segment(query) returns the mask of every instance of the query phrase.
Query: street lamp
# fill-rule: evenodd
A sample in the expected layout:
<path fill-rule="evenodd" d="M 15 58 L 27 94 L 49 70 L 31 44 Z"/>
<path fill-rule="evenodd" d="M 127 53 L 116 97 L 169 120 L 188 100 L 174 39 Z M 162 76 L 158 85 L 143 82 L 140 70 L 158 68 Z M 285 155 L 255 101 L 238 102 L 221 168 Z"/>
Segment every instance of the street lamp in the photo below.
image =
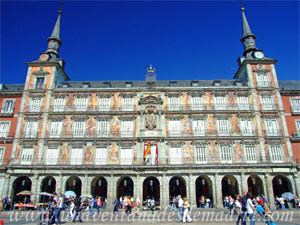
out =
<path fill-rule="evenodd" d="M 150 180 L 150 186 L 153 186 L 153 180 Z"/>
<path fill-rule="evenodd" d="M 231 183 L 231 181 L 229 177 L 227 180 L 228 185 L 232 184 Z"/>
<path fill-rule="evenodd" d="M 282 185 L 282 179 L 280 177 L 278 180 L 278 184 L 281 185 Z"/>
<path fill-rule="evenodd" d="M 126 188 L 127 184 L 127 180 L 124 180 L 124 185 Z"/>
<path fill-rule="evenodd" d="M 176 185 L 179 186 L 179 181 L 180 180 L 176 179 Z"/>
<path fill-rule="evenodd" d="M 252 178 L 252 184 L 255 185 L 256 183 L 256 182 L 255 178 Z"/>
<path fill-rule="evenodd" d="M 23 180 L 21 184 L 22 184 L 23 187 L 25 184 L 25 180 Z"/>
<path fill-rule="evenodd" d="M 101 186 L 102 184 L 101 178 L 98 182 L 98 185 Z"/>
<path fill-rule="evenodd" d="M 204 187 L 205 184 L 205 178 L 204 180 L 203 178 L 201 182 Z"/>
<path fill-rule="evenodd" d="M 73 185 L 74 187 L 76 185 L 76 181 L 74 179 L 72 183 Z"/>
<path fill-rule="evenodd" d="M 51 186 L 52 182 L 51 178 L 48 182 L 48 186 Z"/>

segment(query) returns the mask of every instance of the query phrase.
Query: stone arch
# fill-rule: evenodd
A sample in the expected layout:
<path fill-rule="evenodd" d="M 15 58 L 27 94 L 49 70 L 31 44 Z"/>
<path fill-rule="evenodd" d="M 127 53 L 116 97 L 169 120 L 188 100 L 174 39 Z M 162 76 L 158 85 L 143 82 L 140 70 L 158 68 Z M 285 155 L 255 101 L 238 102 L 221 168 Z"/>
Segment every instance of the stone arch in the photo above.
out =
<path fill-rule="evenodd" d="M 239 194 L 238 181 L 236 177 L 232 175 L 226 175 L 222 178 L 221 183 L 222 191 L 222 195 L 223 199 L 227 196 L 231 196 L 233 197 Z"/>
<path fill-rule="evenodd" d="M 70 190 L 75 192 L 77 196 L 81 196 L 82 187 L 82 183 L 81 179 L 77 176 L 73 175 L 74 176 L 70 176 L 65 182 L 65 191 L 69 191 Z"/>
<path fill-rule="evenodd" d="M 264 194 L 264 190 L 263 181 L 258 175 L 254 174 L 248 176 L 247 181 L 248 192 L 252 193 L 252 196 L 256 196 Z"/>
<path fill-rule="evenodd" d="M 26 191 L 24 190 L 31 191 L 32 189 L 32 180 L 29 178 L 31 177 L 24 175 L 26 176 L 19 176 L 15 178 L 12 184 L 12 191 L 11 195 L 12 197 L 12 201 L 15 202 L 23 201 L 29 198 L 30 200 L 30 196 L 18 196 L 16 195 L 22 191 Z"/>
<path fill-rule="evenodd" d="M 180 196 L 185 197 L 187 196 L 186 187 L 186 180 L 181 176 L 173 176 L 169 181 L 169 196 L 173 196 L 182 195 Z"/>
<path fill-rule="evenodd" d="M 149 176 L 145 178 L 143 182 L 143 201 L 147 201 L 145 200 L 149 198 L 154 198 L 156 202 L 159 201 L 160 201 L 160 182 L 158 178 L 154 176 Z"/>
<path fill-rule="evenodd" d="M 122 196 L 134 196 L 134 182 L 132 178 L 128 176 L 121 176 L 117 182 L 117 196 L 118 198 Z"/>
<path fill-rule="evenodd" d="M 46 193 L 52 194 L 56 192 L 56 179 L 52 176 L 45 176 L 42 180 L 40 186 L 40 192 L 48 192 Z M 41 202 L 45 202 L 47 201 L 49 197 L 45 196 L 46 195 L 42 195 L 40 196 L 40 200 Z"/>
<path fill-rule="evenodd" d="M 211 179 L 206 175 L 201 175 L 197 177 L 195 181 L 196 203 L 197 207 L 211 207 L 213 204 L 213 183 Z M 200 202 L 202 195 L 206 200 L 208 199 L 210 200 L 209 204 L 207 204 Z"/>
<path fill-rule="evenodd" d="M 281 197 L 282 194 L 286 192 L 290 192 L 293 193 L 293 189 L 291 180 L 287 177 L 287 176 L 279 174 L 281 175 L 275 175 L 272 180 L 272 185 L 273 189 L 274 197 L 276 196 Z"/>
<path fill-rule="evenodd" d="M 91 194 L 94 196 L 100 196 L 103 198 L 101 199 L 107 198 L 107 190 L 108 184 L 107 179 L 103 176 L 97 176 L 92 180 L 91 185 Z"/>

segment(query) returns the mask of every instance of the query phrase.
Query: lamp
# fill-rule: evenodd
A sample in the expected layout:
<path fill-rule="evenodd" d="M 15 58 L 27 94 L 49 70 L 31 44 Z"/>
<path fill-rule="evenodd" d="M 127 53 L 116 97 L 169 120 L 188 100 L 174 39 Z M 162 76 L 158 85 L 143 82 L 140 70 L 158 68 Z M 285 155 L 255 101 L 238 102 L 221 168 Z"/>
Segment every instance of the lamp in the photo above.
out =
<path fill-rule="evenodd" d="M 150 180 L 150 186 L 153 186 L 153 180 Z"/>
<path fill-rule="evenodd" d="M 26 181 L 24 180 L 22 180 L 22 184 L 21 182 L 22 186 L 24 186 Z"/>
<path fill-rule="evenodd" d="M 48 186 L 51 186 L 52 182 L 51 178 L 49 181 L 48 179 Z"/>
<path fill-rule="evenodd" d="M 180 180 L 176 179 L 176 185 L 179 186 L 179 181 Z"/>
<path fill-rule="evenodd" d="M 101 178 L 98 182 L 98 185 L 101 186 L 102 184 Z"/>
<path fill-rule="evenodd" d="M 229 177 L 227 180 L 228 185 L 232 184 L 231 183 L 231 181 Z"/>
<path fill-rule="evenodd" d="M 74 179 L 72 183 L 73 185 L 74 187 L 76 185 L 76 181 Z"/>
<path fill-rule="evenodd" d="M 252 178 L 252 184 L 255 185 L 256 183 L 256 182 L 255 178 Z"/>
<path fill-rule="evenodd" d="M 282 185 L 282 179 L 280 177 L 278 180 L 278 184 L 281 185 Z"/>
<path fill-rule="evenodd" d="M 205 179 L 202 179 L 201 182 L 204 187 L 205 184 Z"/>
<path fill-rule="evenodd" d="M 127 180 L 124 180 L 124 186 L 127 186 Z"/>

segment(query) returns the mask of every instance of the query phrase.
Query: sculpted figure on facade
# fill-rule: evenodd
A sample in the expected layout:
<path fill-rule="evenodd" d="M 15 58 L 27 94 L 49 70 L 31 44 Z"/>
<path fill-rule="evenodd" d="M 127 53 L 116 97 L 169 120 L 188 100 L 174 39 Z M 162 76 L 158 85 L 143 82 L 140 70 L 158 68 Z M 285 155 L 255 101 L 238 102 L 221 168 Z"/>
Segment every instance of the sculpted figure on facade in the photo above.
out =
<path fill-rule="evenodd" d="M 148 106 L 145 110 L 145 127 L 150 130 L 152 130 L 156 128 L 157 124 L 157 122 L 156 107 L 152 106 Z"/>

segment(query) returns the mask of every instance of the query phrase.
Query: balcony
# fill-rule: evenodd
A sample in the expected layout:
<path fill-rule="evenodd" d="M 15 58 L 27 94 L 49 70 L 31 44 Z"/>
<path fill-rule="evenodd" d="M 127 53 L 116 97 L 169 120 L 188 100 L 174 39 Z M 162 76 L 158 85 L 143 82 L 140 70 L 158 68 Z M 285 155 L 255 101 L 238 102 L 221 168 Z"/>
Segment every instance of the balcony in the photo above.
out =
<path fill-rule="evenodd" d="M 292 115 L 300 115 L 300 110 L 299 109 L 295 109 L 291 108 L 291 111 Z"/>
<path fill-rule="evenodd" d="M 293 131 L 292 134 L 291 138 L 290 136 L 291 142 L 300 142 L 300 135 L 297 131 Z"/>
<path fill-rule="evenodd" d="M 268 104 L 270 105 L 265 104 L 261 104 L 261 111 L 274 111 L 279 110 L 279 108 L 278 104 Z"/>
<path fill-rule="evenodd" d="M 43 84 L 37 84 L 39 85 L 33 84 L 29 84 L 28 86 L 28 90 L 35 92 L 45 92 L 45 85 Z"/>
<path fill-rule="evenodd" d="M 91 139 L 100 138 L 104 138 L 102 139 L 109 138 L 131 138 L 135 137 L 133 131 L 109 132 L 108 131 L 106 132 L 86 131 L 84 132 L 63 132 L 60 134 L 48 134 L 47 138 L 54 139 L 86 139 L 93 138 Z"/>
<path fill-rule="evenodd" d="M 8 111 L 6 112 L 2 112 L 0 113 L 0 117 L 6 118 L 11 117 L 15 116 L 14 115 L 13 111 Z"/>
<path fill-rule="evenodd" d="M 278 137 L 282 136 L 282 134 L 280 130 L 280 129 L 276 130 L 272 130 L 272 131 L 265 130 L 265 133 L 266 137 Z"/>
<path fill-rule="evenodd" d="M 28 131 L 30 132 L 24 132 L 23 134 L 23 138 L 34 139 L 36 139 L 38 136 L 38 132 L 34 132 Z"/>
<path fill-rule="evenodd" d="M 0 132 L 0 142 L 3 143 L 1 142 L 12 141 L 14 139 L 15 133 L 13 132 Z"/>
<path fill-rule="evenodd" d="M 28 106 L 27 105 L 26 110 L 25 112 L 30 113 L 41 113 L 41 111 L 42 107 L 40 106 Z"/>

